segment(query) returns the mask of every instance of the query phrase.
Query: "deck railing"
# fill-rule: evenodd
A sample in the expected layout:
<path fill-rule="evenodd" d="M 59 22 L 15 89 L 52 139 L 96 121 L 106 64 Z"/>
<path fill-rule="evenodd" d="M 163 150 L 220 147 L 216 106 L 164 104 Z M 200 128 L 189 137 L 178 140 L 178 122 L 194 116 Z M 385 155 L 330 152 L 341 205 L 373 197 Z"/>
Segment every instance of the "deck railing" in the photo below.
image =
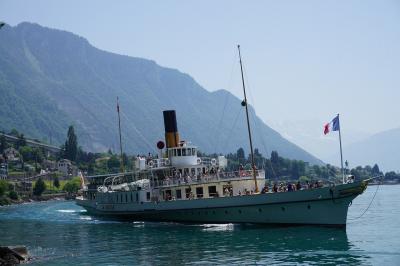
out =
<path fill-rule="evenodd" d="M 151 180 L 151 186 L 155 188 L 167 187 L 172 186 L 182 185 L 199 184 L 207 183 L 215 181 L 221 181 L 242 180 L 246 180 L 253 179 L 253 174 L 251 170 L 240 170 L 242 171 L 228 172 L 220 172 L 212 174 L 200 175 L 195 176 L 191 175 L 178 177 L 179 176 L 168 177 L 163 180 Z M 263 170 L 256 170 L 256 178 L 264 178 L 265 174 Z"/>

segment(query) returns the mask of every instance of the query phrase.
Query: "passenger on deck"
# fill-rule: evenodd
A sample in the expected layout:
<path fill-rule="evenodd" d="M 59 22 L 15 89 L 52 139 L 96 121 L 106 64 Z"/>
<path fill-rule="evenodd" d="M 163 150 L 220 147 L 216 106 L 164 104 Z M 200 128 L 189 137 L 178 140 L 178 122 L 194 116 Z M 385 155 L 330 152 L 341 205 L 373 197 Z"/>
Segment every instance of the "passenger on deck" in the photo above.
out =
<path fill-rule="evenodd" d="M 300 181 L 298 181 L 296 185 L 296 190 L 301 190 L 302 188 Z"/>
<path fill-rule="evenodd" d="M 277 191 L 278 193 L 278 188 L 276 182 L 273 187 L 272 191 L 276 193 Z"/>
<path fill-rule="evenodd" d="M 171 195 L 168 193 L 166 193 L 165 201 L 166 200 L 167 201 L 171 200 Z"/>
<path fill-rule="evenodd" d="M 230 189 L 226 188 L 224 190 L 224 196 L 228 196 L 229 194 L 229 190 Z"/>
<path fill-rule="evenodd" d="M 292 184 L 290 183 L 288 183 L 287 187 L 287 191 L 290 192 L 294 191 L 293 190 Z"/>
<path fill-rule="evenodd" d="M 261 191 L 262 194 L 268 193 L 269 189 L 267 183 Z"/>
<path fill-rule="evenodd" d="M 229 195 L 232 196 L 233 196 L 233 191 L 232 186 L 229 190 Z"/>

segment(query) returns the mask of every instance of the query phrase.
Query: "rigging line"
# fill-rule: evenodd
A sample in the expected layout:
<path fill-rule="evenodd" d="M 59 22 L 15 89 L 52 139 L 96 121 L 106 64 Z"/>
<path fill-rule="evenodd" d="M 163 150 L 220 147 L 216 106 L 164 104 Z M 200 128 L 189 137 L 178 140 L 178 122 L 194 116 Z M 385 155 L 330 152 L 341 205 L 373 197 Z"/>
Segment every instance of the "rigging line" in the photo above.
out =
<path fill-rule="evenodd" d="M 232 135 L 233 131 L 233 130 L 236 126 L 239 116 L 240 115 L 242 110 L 242 106 L 240 106 L 240 107 L 237 114 L 231 129 L 228 134 L 229 134 L 227 138 L 226 138 L 223 146 L 221 147 L 227 150 L 226 147 L 227 142 L 229 141 Z"/>
<path fill-rule="evenodd" d="M 267 154 L 264 156 L 271 156 L 268 154 L 267 145 L 265 143 L 263 136 L 262 138 L 261 132 L 260 123 L 256 123 L 256 120 L 253 116 L 253 122 L 255 125 L 257 129 L 256 134 L 261 141 L 262 144 L 265 152 Z M 277 177 L 276 173 L 273 167 L 271 160 L 268 160 L 270 165 L 270 168 L 274 178 L 276 179 Z M 265 163 L 264 161 L 264 165 L 266 165 Z M 259 131 L 260 133 L 258 133 Z M 268 159 L 267 157 L 266 159 Z"/>
<path fill-rule="evenodd" d="M 122 111 L 124 109 L 120 109 L 120 112 L 121 114 L 125 119 L 126 120 L 130 122 L 130 126 L 133 127 L 133 128 L 139 136 L 140 137 L 141 137 L 145 144 L 149 146 L 151 150 L 157 152 L 157 150 L 151 145 L 140 131 L 136 128 L 135 124 L 131 118 Z"/>
<path fill-rule="evenodd" d="M 252 90 L 250 84 L 250 80 L 247 75 L 246 69 L 247 68 L 243 67 L 243 71 L 246 78 L 247 84 L 248 89 L 254 112 L 254 115 L 252 116 L 253 122 L 255 125 L 257 129 L 256 134 L 261 141 L 262 144 L 264 148 L 264 152 L 266 153 L 266 156 L 268 156 L 268 150 L 263 137 L 261 134 L 261 132 L 260 123 L 257 123 L 257 121 L 254 116 L 255 116 L 255 111 L 256 107 L 255 106 L 255 102 L 252 95 Z M 277 176 L 272 164 L 272 163 L 270 159 L 269 162 L 273 176 L 274 176 L 276 180 Z M 257 132 L 258 130 L 260 133 Z"/>
<path fill-rule="evenodd" d="M 382 181 L 381 179 L 378 185 L 370 202 L 368 206 L 362 213 L 362 214 L 357 217 L 353 218 L 349 218 L 349 220 L 356 220 L 362 217 L 368 210 L 371 206 L 374 200 L 379 188 L 382 183 Z M 377 177 L 381 177 L 383 176 L 379 176 Z"/>
<path fill-rule="evenodd" d="M 225 113 L 226 108 L 229 98 L 228 99 L 229 93 L 226 93 L 224 103 L 222 112 L 220 120 L 216 127 L 215 134 L 217 137 L 215 138 L 216 142 L 214 146 L 216 147 L 216 151 L 217 153 L 220 145 L 219 143 L 221 130 L 222 130 L 222 123 Z M 227 89 L 231 88 L 232 84 L 232 80 L 234 67 L 236 59 L 236 53 L 234 53 L 233 59 L 232 61 L 230 74 L 227 85 Z"/>

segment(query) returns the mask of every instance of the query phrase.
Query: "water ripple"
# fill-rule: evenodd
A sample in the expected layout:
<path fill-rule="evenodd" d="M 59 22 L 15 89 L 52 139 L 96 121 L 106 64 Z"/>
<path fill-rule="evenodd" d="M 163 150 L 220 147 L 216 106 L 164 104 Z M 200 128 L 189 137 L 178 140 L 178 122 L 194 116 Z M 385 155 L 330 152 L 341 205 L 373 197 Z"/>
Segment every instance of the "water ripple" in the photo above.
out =
<path fill-rule="evenodd" d="M 388 265 L 400 265 L 400 251 L 398 243 L 399 228 L 397 222 L 400 217 L 398 187 L 383 186 L 370 209 L 363 217 L 349 224 L 347 231 L 329 228 L 307 226 L 297 227 L 269 227 L 248 224 L 244 225 L 230 224 L 190 224 L 143 222 L 124 222 L 104 220 L 88 215 L 86 211 L 71 202 L 63 201 L 25 204 L 17 206 L 0 207 L 0 244 L 5 245 L 27 245 L 34 258 L 31 264 L 46 265 L 251 265 L 257 264 L 292 265 L 372 265 L 382 263 Z M 365 194 L 355 200 L 349 212 L 349 217 L 356 217 L 369 203 L 374 188 L 367 190 Z"/>

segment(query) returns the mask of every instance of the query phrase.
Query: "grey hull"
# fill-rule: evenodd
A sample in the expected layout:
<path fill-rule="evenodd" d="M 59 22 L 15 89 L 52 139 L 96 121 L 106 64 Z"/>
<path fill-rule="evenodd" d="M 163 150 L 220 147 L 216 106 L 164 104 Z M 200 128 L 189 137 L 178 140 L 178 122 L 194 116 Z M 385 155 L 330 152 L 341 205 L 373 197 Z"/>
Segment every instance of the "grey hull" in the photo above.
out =
<path fill-rule="evenodd" d="M 127 203 L 113 204 L 83 200 L 78 199 L 76 203 L 87 209 L 89 213 L 113 218 L 135 220 L 212 223 L 251 223 L 292 225 L 297 224 L 305 224 L 339 226 L 345 226 L 348 208 L 352 200 L 366 189 L 367 182 L 362 181 L 356 183 L 340 185 L 335 187 L 328 187 L 316 189 L 282 193 L 272 193 L 253 195 L 177 201 L 155 202 L 145 202 L 141 204 L 131 204 Z"/>

